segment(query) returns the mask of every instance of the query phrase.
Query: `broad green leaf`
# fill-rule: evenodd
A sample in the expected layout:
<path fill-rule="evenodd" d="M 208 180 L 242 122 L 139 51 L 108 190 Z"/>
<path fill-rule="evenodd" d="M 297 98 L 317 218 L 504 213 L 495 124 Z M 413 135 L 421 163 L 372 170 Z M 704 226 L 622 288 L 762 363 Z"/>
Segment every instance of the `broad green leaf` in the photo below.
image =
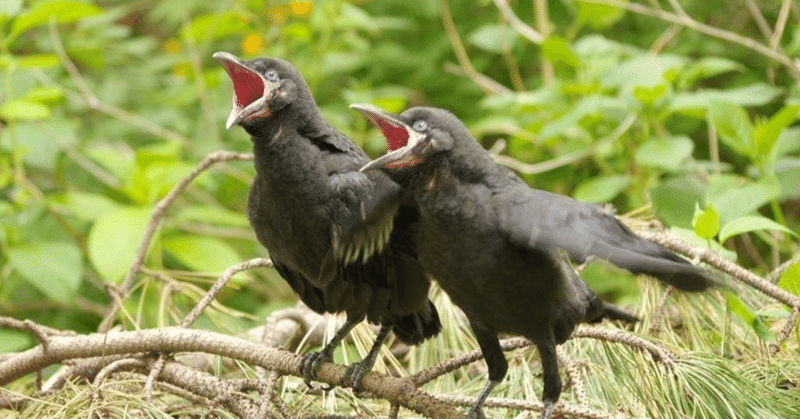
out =
<path fill-rule="evenodd" d="M 755 154 L 758 159 L 762 161 L 768 158 L 771 154 L 781 133 L 796 120 L 800 111 L 800 105 L 787 105 L 777 113 L 770 118 L 766 123 L 757 123 L 755 127 L 754 137 L 755 145 Z"/>
<path fill-rule="evenodd" d="M 22 155 L 26 165 L 50 171 L 55 169 L 61 150 L 66 147 L 71 147 L 77 143 L 77 122 L 55 117 L 42 121 L 21 121 L 16 124 L 17 152 Z M 0 131 L 0 139 L 8 133 Z"/>
<path fill-rule="evenodd" d="M 757 182 L 750 182 L 740 177 L 727 175 L 715 175 L 710 178 L 706 192 L 706 202 L 713 206 L 720 215 L 722 225 L 742 216 L 750 214 L 773 199 L 777 198 L 780 192 L 780 183 L 774 178 L 765 178 Z"/>
<path fill-rule="evenodd" d="M 694 143 L 687 136 L 679 136 L 670 138 L 657 138 L 649 140 L 644 143 L 636 150 L 635 157 L 636 162 L 642 165 L 659 168 L 671 171 L 678 171 L 683 167 L 686 160 L 690 157 L 694 147 Z"/>
<path fill-rule="evenodd" d="M 743 320 L 748 325 L 752 328 L 758 337 L 765 342 L 773 342 L 777 339 L 774 335 L 753 312 L 739 297 L 732 293 L 726 291 L 725 295 L 727 304 L 731 311 Z"/>
<path fill-rule="evenodd" d="M 39 86 L 32 89 L 25 93 L 24 99 L 39 102 L 49 102 L 54 101 L 63 97 L 63 93 L 61 89 L 56 87 L 43 86 Z"/>
<path fill-rule="evenodd" d="M 8 260 L 15 270 L 28 282 L 50 298 L 63 302 L 69 302 L 74 298 L 80 285 L 83 272 L 81 252 L 74 243 L 66 242 L 37 242 L 8 248 Z"/>
<path fill-rule="evenodd" d="M 781 202 L 787 199 L 800 197 L 800 173 L 800 159 L 785 157 L 778 160 L 775 165 L 774 171 L 780 185 L 780 193 L 776 199 L 777 201 Z"/>
<path fill-rule="evenodd" d="M 641 103 L 647 106 L 651 106 L 664 96 L 667 91 L 667 85 L 663 83 L 651 87 L 645 86 L 635 86 L 633 89 L 633 96 Z"/>
<path fill-rule="evenodd" d="M 719 236 L 719 240 L 722 244 L 729 238 L 747 232 L 763 230 L 776 230 L 785 232 L 797 236 L 797 234 L 790 229 L 772 220 L 762 216 L 754 215 L 756 216 L 746 216 L 735 219 L 725 224 L 720 230 Z"/>
<path fill-rule="evenodd" d="M 640 55 L 630 59 L 607 73 L 602 81 L 604 87 L 631 88 L 634 86 L 646 86 L 650 87 L 662 84 L 668 79 L 668 73 L 678 71 L 685 66 L 686 60 L 684 57 L 666 54 L 658 55 Z"/>
<path fill-rule="evenodd" d="M 707 90 L 712 100 L 725 101 L 743 106 L 758 106 L 766 104 L 772 101 L 783 93 L 783 89 L 764 83 L 754 83 L 754 84 L 726 90 Z"/>
<path fill-rule="evenodd" d="M 576 5 L 578 9 L 577 19 L 579 22 L 588 24 L 592 29 L 599 30 L 605 29 L 617 22 L 624 17 L 626 10 L 622 7 L 618 7 L 607 5 L 581 1 L 577 1 Z M 619 3 L 626 4 L 628 0 L 624 0 Z"/>
<path fill-rule="evenodd" d="M 692 224 L 693 213 L 696 203 L 702 201 L 703 197 L 699 187 L 693 183 L 693 179 L 685 178 L 678 178 L 661 184 L 651 189 L 650 194 L 655 209 L 659 219 L 671 226 L 676 226 L 686 228 L 691 228 Z"/>
<path fill-rule="evenodd" d="M 577 186 L 573 194 L 575 199 L 583 202 L 600 203 L 609 202 L 626 188 L 630 183 L 630 178 L 626 175 L 607 175 L 593 178 L 583 182 Z"/>
<path fill-rule="evenodd" d="M 162 242 L 163 248 L 183 264 L 196 271 L 214 274 L 219 274 L 231 266 L 241 262 L 241 259 L 237 253 L 232 247 L 222 240 L 213 238 L 196 236 L 177 236 L 164 239 Z"/>
<path fill-rule="evenodd" d="M 15 121 L 22 121 L 41 120 L 50 117 L 51 111 L 49 107 L 39 102 L 22 99 L 15 99 L 0 104 L 0 119 Z"/>
<path fill-rule="evenodd" d="M 670 111 L 698 118 L 702 118 L 705 114 L 705 111 L 713 101 L 722 101 L 729 102 L 733 104 L 746 107 L 753 106 L 762 106 L 772 101 L 783 93 L 783 89 L 778 88 L 764 83 L 757 83 L 751 85 L 725 90 L 703 89 L 692 92 L 681 92 L 676 94 L 672 99 L 670 106 Z"/>
<path fill-rule="evenodd" d="M 28 55 L 19 57 L 17 63 L 19 67 L 26 68 L 46 68 L 58 66 L 59 62 L 57 55 L 53 54 L 37 54 L 35 55 Z"/>
<path fill-rule="evenodd" d="M 488 24 L 477 29 L 468 36 L 469 42 L 480 49 L 494 53 L 501 53 L 505 50 L 511 48 L 518 35 L 515 31 L 506 25 Z"/>
<path fill-rule="evenodd" d="M 89 221 L 93 221 L 107 213 L 118 209 L 123 206 L 104 195 L 76 190 L 67 192 L 64 196 L 60 198 L 62 210 L 79 219 Z"/>
<path fill-rule="evenodd" d="M 726 58 L 710 56 L 702 58 L 690 66 L 682 75 L 682 80 L 684 85 L 689 86 L 693 84 L 697 80 L 709 78 L 722 74 L 735 71 L 743 71 L 747 68 L 740 63 Z"/>
<path fill-rule="evenodd" d="M 700 237 L 704 239 L 710 239 L 717 235 L 720 227 L 719 214 L 714 210 L 713 206 L 709 206 L 704 210 L 700 210 L 699 204 L 696 204 L 692 225 L 695 233 Z"/>
<path fill-rule="evenodd" d="M 794 294 L 800 296 L 800 262 L 794 264 L 787 269 L 781 276 L 778 284 L 781 288 Z"/>
<path fill-rule="evenodd" d="M 202 206 L 191 206 L 182 209 L 175 215 L 175 219 L 180 221 L 197 222 L 223 226 L 244 227 L 248 227 L 249 223 L 244 213 L 231 211 L 223 208 Z"/>
<path fill-rule="evenodd" d="M 10 38 L 14 38 L 18 35 L 31 28 L 46 24 L 53 18 L 58 23 L 66 23 L 75 21 L 85 17 L 96 15 L 100 13 L 101 9 L 91 3 L 72 0 L 56 0 L 52 1 L 43 1 L 38 3 L 31 9 L 19 15 L 14 19 L 11 27 Z"/>
<path fill-rule="evenodd" d="M 87 242 L 89 257 L 94 267 L 106 281 L 118 284 L 130 268 L 150 217 L 150 208 L 125 207 L 114 211 L 108 212 L 99 217 L 90 230 Z"/>
<path fill-rule="evenodd" d="M 546 59 L 552 63 L 563 63 L 572 67 L 578 67 L 580 64 L 580 60 L 575 54 L 567 41 L 562 37 L 555 35 L 551 35 L 542 42 L 541 47 L 542 54 Z"/>
<path fill-rule="evenodd" d="M 31 345 L 32 339 L 28 333 L 16 330 L 4 329 L 0 329 L 0 354 L 15 352 L 18 352 L 27 348 Z"/>
<path fill-rule="evenodd" d="M 22 0 L 3 0 L 0 4 L 0 17 L 9 17 L 17 15 L 21 9 L 22 5 Z"/>
<path fill-rule="evenodd" d="M 727 145 L 735 151 L 746 156 L 750 156 L 751 145 L 753 141 L 754 128 L 745 110 L 741 107 L 729 102 L 713 100 L 709 105 L 709 116 L 715 127 L 723 143 Z"/>
<path fill-rule="evenodd" d="M 205 44 L 211 40 L 224 38 L 233 36 L 243 34 L 250 30 L 248 23 L 251 19 L 246 15 L 235 12 L 225 12 L 223 13 L 212 13 L 195 17 L 189 25 L 183 29 L 182 34 L 185 39 L 189 37 L 199 44 Z"/>

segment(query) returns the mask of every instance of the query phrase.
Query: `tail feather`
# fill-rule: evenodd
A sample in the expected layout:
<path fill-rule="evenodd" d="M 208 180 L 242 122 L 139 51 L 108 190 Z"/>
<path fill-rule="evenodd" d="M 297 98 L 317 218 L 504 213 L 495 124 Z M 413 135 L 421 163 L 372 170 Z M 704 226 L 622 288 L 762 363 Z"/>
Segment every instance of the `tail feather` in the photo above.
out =
<path fill-rule="evenodd" d="M 403 342 L 410 345 L 415 345 L 420 343 L 428 338 L 433 337 L 441 331 L 441 323 L 436 309 L 432 302 L 428 299 L 426 307 L 415 312 L 400 318 L 394 322 L 393 330 L 398 339 Z"/>

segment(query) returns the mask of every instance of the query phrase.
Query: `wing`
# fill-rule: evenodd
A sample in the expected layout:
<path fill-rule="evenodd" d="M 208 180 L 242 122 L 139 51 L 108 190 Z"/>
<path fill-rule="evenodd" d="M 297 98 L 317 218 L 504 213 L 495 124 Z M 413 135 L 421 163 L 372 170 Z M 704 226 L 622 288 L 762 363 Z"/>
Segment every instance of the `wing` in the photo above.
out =
<path fill-rule="evenodd" d="M 565 252 L 573 262 L 581 263 L 591 256 L 607 260 L 613 264 L 627 269 L 634 273 L 643 273 L 651 275 L 680 289 L 691 291 L 703 290 L 714 284 L 705 271 L 657 244 L 639 237 L 612 215 L 593 205 L 576 201 L 568 197 L 530 188 L 521 183 L 505 189 L 492 198 L 500 220 L 500 228 L 506 232 L 512 241 L 520 245 L 535 248 L 559 249 Z"/>

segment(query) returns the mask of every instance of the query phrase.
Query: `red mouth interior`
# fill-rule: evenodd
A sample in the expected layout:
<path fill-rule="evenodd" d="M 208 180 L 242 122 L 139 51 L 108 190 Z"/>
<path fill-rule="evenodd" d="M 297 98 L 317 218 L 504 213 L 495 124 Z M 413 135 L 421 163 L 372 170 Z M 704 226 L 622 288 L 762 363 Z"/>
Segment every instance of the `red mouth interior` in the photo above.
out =
<path fill-rule="evenodd" d="M 380 128 L 387 140 L 387 145 L 390 152 L 405 146 L 409 140 L 409 135 L 405 127 L 397 125 L 378 117 L 371 117 L 372 121 Z"/>
<path fill-rule="evenodd" d="M 236 105 L 240 108 L 244 108 L 263 96 L 265 88 L 264 82 L 258 75 L 248 69 L 241 66 L 235 63 L 230 62 L 226 62 L 224 67 L 231 78 L 234 86 L 234 97 L 236 101 Z"/>

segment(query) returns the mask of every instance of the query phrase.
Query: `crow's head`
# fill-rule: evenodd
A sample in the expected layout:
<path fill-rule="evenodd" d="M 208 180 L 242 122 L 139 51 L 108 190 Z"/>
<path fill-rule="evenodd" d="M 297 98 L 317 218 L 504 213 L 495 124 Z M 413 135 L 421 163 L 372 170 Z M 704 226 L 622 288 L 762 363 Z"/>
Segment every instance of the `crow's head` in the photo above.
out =
<path fill-rule="evenodd" d="M 370 120 L 372 124 L 379 128 L 387 139 L 388 153 L 363 167 L 362 171 L 381 168 L 389 171 L 411 169 L 431 161 L 437 156 L 444 155 L 458 143 L 462 141 L 474 142 L 461 121 L 448 111 L 442 109 L 422 107 L 411 108 L 398 115 L 392 115 L 374 106 L 357 104 L 350 107 L 361 113 Z"/>
<path fill-rule="evenodd" d="M 313 103 L 308 88 L 299 72 L 288 62 L 274 58 L 259 58 L 249 61 L 244 61 L 227 52 L 217 52 L 212 55 L 224 68 L 233 82 L 233 98 L 232 110 L 226 122 L 227 129 L 239 123 L 249 131 L 258 126 L 262 125 L 274 115 L 299 103 L 306 107 Z"/>

